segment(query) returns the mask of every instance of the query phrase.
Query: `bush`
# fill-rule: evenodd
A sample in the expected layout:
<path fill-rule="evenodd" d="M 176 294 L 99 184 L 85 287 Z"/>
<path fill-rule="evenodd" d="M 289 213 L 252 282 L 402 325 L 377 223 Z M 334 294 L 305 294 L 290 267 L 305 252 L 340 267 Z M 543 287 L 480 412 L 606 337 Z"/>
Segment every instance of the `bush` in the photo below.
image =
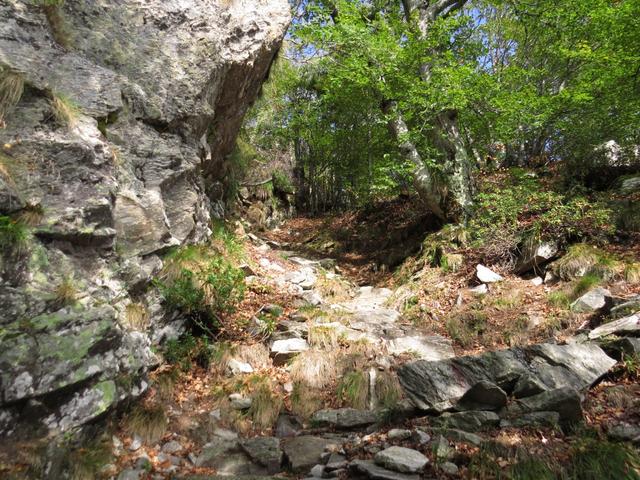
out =
<path fill-rule="evenodd" d="M 4 216 L 0 216 L 0 247 L 4 253 L 10 253 L 19 254 L 23 252 L 26 247 L 28 236 L 28 229 L 22 222 L 14 220 L 9 217 Z"/>
<path fill-rule="evenodd" d="M 604 203 L 583 193 L 555 191 L 540 181 L 533 173 L 518 169 L 512 169 L 509 176 L 506 180 L 486 185 L 476 199 L 476 212 L 470 224 L 470 231 L 474 232 L 476 245 L 485 248 L 492 247 L 498 240 L 501 245 L 501 249 L 513 252 L 525 241 L 532 238 L 543 240 L 570 241 L 585 239 L 598 239 L 614 233 L 615 216 L 610 208 Z M 507 251 L 500 254 L 493 252 L 492 256 L 509 256 Z"/>
<path fill-rule="evenodd" d="M 219 254 L 213 255 L 197 247 L 188 247 L 169 259 L 162 280 L 157 280 L 156 284 L 168 306 L 181 311 L 188 315 L 198 326 L 209 333 L 220 326 L 223 316 L 234 312 L 237 304 L 244 298 L 245 287 L 243 271 L 234 266 Z"/>
<path fill-rule="evenodd" d="M 178 339 L 174 339 L 167 341 L 165 348 L 164 355 L 165 360 L 170 364 L 175 365 L 183 371 L 186 372 L 190 371 L 194 365 L 198 365 L 204 368 L 208 368 L 212 358 L 215 353 L 206 337 L 196 337 L 191 334 L 186 334 Z"/>
<path fill-rule="evenodd" d="M 274 171 L 272 174 L 272 178 L 273 186 L 274 190 L 287 194 L 291 194 L 295 193 L 295 189 L 290 179 L 287 175 L 280 171 Z"/>

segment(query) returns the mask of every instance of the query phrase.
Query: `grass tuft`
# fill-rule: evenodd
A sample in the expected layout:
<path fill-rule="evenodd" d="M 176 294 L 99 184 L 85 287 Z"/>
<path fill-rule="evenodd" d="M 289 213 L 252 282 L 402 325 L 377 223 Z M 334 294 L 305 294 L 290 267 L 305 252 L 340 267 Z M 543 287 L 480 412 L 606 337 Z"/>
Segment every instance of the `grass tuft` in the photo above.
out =
<path fill-rule="evenodd" d="M 308 350 L 295 357 L 291 364 L 291 379 L 297 383 L 302 383 L 312 388 L 323 388 L 335 381 L 337 373 L 336 360 L 334 352 L 325 352 L 317 350 Z"/>
<path fill-rule="evenodd" d="M 20 212 L 18 217 L 18 221 L 27 226 L 32 227 L 36 227 L 41 223 L 44 216 L 44 210 L 41 205 L 37 204 L 38 205 L 28 205 Z"/>
<path fill-rule="evenodd" d="M 50 103 L 54 117 L 59 124 L 68 128 L 74 127 L 77 123 L 80 111 L 77 105 L 68 97 L 64 95 L 55 93 L 51 95 Z"/>
<path fill-rule="evenodd" d="M 469 312 L 455 313 L 450 315 L 446 322 L 445 327 L 450 337 L 461 346 L 465 348 L 471 346 L 478 337 L 482 336 L 487 329 L 487 325 L 488 319 L 486 313 L 475 311 L 467 311 Z"/>
<path fill-rule="evenodd" d="M 248 412 L 255 426 L 264 429 L 273 427 L 277 419 L 282 408 L 283 402 L 281 397 L 274 392 L 270 381 L 262 381 L 252 395 L 252 404 Z"/>
<path fill-rule="evenodd" d="M 125 319 L 128 326 L 135 330 L 143 331 L 148 327 L 150 319 L 149 313 L 145 305 L 141 303 L 131 303 L 126 306 L 125 311 Z"/>
<path fill-rule="evenodd" d="M 339 343 L 339 336 L 337 330 L 334 326 L 314 325 L 310 325 L 308 331 L 308 342 L 310 346 L 325 350 L 333 350 L 337 348 Z"/>
<path fill-rule="evenodd" d="M 29 237 L 28 229 L 23 223 L 6 216 L 0 216 L 0 248 L 3 253 L 12 253 L 16 255 L 19 255 L 25 252 Z"/>
<path fill-rule="evenodd" d="M 106 434 L 104 437 L 95 440 L 82 447 L 71 452 L 68 460 L 71 467 L 71 480 L 92 480 L 99 477 L 100 472 L 103 467 L 113 461 L 113 453 L 111 440 Z"/>
<path fill-rule="evenodd" d="M 312 388 L 304 382 L 294 382 L 293 386 L 293 390 L 290 397 L 291 403 L 291 411 L 296 415 L 304 419 L 308 419 L 315 412 L 321 409 L 323 405 L 321 391 Z"/>
<path fill-rule="evenodd" d="M 20 100 L 24 91 L 24 79 L 22 75 L 16 72 L 4 70 L 6 71 L 0 71 L 0 128 L 4 125 L 8 114 L 10 113 Z"/>
<path fill-rule="evenodd" d="M 358 409 L 363 409 L 367 408 L 367 403 L 369 391 L 368 373 L 361 371 L 351 371 L 343 376 L 340 381 L 337 388 L 337 396 L 342 402 L 351 407 Z"/>
<path fill-rule="evenodd" d="M 402 389 L 399 383 L 397 376 L 391 372 L 383 371 L 377 374 L 375 386 L 375 391 L 378 402 L 383 408 L 388 409 L 395 407 L 402 396 Z"/>
<path fill-rule="evenodd" d="M 153 404 L 149 405 L 137 404 L 131 411 L 125 419 L 125 430 L 131 435 L 138 435 L 147 444 L 151 444 L 160 440 L 164 435 L 167 429 L 168 423 L 166 412 L 163 406 L 159 404 Z"/>
<path fill-rule="evenodd" d="M 571 461 L 568 471 L 568 478 L 572 480 L 640 480 L 640 475 L 637 470 L 640 466 L 640 458 L 637 452 L 630 446 L 592 438 L 580 439 L 574 447 Z"/>
<path fill-rule="evenodd" d="M 78 291 L 75 285 L 74 280 L 72 276 L 65 276 L 57 287 L 54 291 L 54 300 L 57 306 L 62 307 L 72 305 L 76 302 L 78 295 Z"/>

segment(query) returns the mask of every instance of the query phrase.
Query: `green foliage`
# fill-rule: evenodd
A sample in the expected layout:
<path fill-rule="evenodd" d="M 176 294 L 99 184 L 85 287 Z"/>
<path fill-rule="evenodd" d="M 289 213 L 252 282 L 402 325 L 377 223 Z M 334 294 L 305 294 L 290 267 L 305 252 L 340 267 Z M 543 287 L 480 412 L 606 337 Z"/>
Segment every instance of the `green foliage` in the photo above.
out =
<path fill-rule="evenodd" d="M 487 185 L 477 197 L 476 214 L 469 227 L 476 237 L 476 243 L 482 245 L 496 239 L 496 232 L 503 237 L 514 236 L 511 248 L 515 248 L 526 240 L 533 238 L 556 241 L 606 237 L 614 232 L 613 225 L 614 215 L 607 205 L 579 194 L 574 195 L 570 192 L 561 193 L 542 183 L 534 173 L 516 169 L 512 169 L 508 178 L 496 183 Z"/>
<path fill-rule="evenodd" d="M 507 478 L 514 480 L 555 480 L 558 478 L 554 470 L 550 467 L 548 462 L 542 459 L 527 456 L 514 465 L 510 467 L 507 476 Z"/>
<path fill-rule="evenodd" d="M 189 246 L 175 251 L 167 257 L 164 271 L 160 278 L 156 279 L 155 283 L 168 306 L 184 313 L 199 327 L 208 333 L 220 326 L 223 317 L 235 311 L 237 305 L 244 297 L 245 288 L 243 272 L 220 254 L 218 250 L 206 245 L 204 246 Z M 229 236 L 219 237 L 230 252 L 237 251 L 238 246 Z"/>
<path fill-rule="evenodd" d="M 602 282 L 602 278 L 600 276 L 593 274 L 587 274 L 580 278 L 575 284 L 573 288 L 573 298 L 576 298 L 582 295 L 598 285 Z"/>
<path fill-rule="evenodd" d="M 337 390 L 337 396 L 349 406 L 358 409 L 364 409 L 367 407 L 368 391 L 369 387 L 368 380 L 368 375 L 362 371 L 352 371 L 345 374 L 340 380 Z"/>
<path fill-rule="evenodd" d="M 165 360 L 170 364 L 178 366 L 182 371 L 187 372 L 191 370 L 195 364 L 204 368 L 208 367 L 214 355 L 214 349 L 212 349 L 208 339 L 205 337 L 196 337 L 188 333 L 177 339 L 172 339 L 167 341 L 165 346 L 164 355 Z"/>
<path fill-rule="evenodd" d="M 295 189 L 292 183 L 290 178 L 284 173 L 277 170 L 272 173 L 272 178 L 273 186 L 274 190 L 282 192 L 287 194 L 291 194 L 295 193 Z"/>
<path fill-rule="evenodd" d="M 6 216 L 0 216 L 0 247 L 4 253 L 12 253 L 18 255 L 24 252 L 28 243 L 29 235 L 27 227 L 21 222 Z"/>

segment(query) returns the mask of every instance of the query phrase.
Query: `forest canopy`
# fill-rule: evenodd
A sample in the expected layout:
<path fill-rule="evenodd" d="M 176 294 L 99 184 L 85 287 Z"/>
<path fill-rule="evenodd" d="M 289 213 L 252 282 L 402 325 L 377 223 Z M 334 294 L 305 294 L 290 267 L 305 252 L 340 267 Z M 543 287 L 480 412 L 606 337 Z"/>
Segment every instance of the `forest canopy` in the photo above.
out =
<path fill-rule="evenodd" d="M 475 178 L 479 170 L 510 166 L 557 166 L 564 172 L 567 186 L 605 187 L 613 179 L 601 172 L 615 169 L 616 176 L 638 168 L 640 135 L 640 2 L 633 0 L 441 0 L 437 1 L 393 0 L 305 0 L 297 4 L 297 14 L 288 37 L 261 98 L 249 116 L 243 135 L 258 149 L 292 149 L 296 160 L 296 180 L 303 209 L 316 212 L 356 205 L 399 192 L 418 193 L 428 209 L 446 221 L 465 221 L 473 214 L 475 203 Z"/>

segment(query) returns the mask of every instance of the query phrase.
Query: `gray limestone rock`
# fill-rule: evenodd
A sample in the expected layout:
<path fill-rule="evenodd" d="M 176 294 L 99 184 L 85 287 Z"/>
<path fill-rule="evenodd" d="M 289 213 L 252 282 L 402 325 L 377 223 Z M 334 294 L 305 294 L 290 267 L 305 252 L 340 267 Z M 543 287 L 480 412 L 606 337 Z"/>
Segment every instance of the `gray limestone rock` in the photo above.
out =
<path fill-rule="evenodd" d="M 356 471 L 367 475 L 371 480 L 419 480 L 421 475 L 402 473 L 386 469 L 377 465 L 372 460 L 364 460 L 356 459 L 350 463 L 350 468 Z"/>
<path fill-rule="evenodd" d="M 586 293 L 577 299 L 571 304 L 571 308 L 574 312 L 581 313 L 589 313 L 602 309 L 611 302 L 611 293 L 606 288 L 598 287 Z"/>
<path fill-rule="evenodd" d="M 27 205 L 42 211 L 22 256 L 0 266 L 0 435 L 61 434 L 98 418 L 120 402 L 140 395 L 146 387 L 144 377 L 159 360 L 152 352 L 167 324 L 183 324 L 185 319 L 165 310 L 153 289 L 144 289 L 162 265 L 158 255 L 168 247 L 203 242 L 209 236 L 212 207 L 214 185 L 220 182 L 245 113 L 256 98 L 291 19 L 286 0 L 264 2 L 146 1 L 143 8 L 134 0 L 115 2 L 57 2 L 66 30 L 72 33 L 68 48 L 59 45 L 44 9 L 37 2 L 15 1 L 0 3 L 0 47 L 2 68 L 17 72 L 28 86 L 15 108 L 6 117 L 6 128 L 0 129 L 0 145 L 6 145 L 9 181 L 0 174 L 0 214 L 19 214 Z M 68 124 L 55 119 L 51 95 L 72 104 L 76 113 Z M 146 307 L 147 324 L 142 328 L 127 323 L 126 306 L 135 302 Z M 52 294 L 66 278 L 73 280 L 77 301 L 65 306 Z"/>
<path fill-rule="evenodd" d="M 364 427 L 378 422 L 378 415 L 375 411 L 365 410 L 359 410 L 351 408 L 342 408 L 340 409 L 326 409 L 315 412 L 312 417 L 312 421 L 320 425 L 331 426 L 342 429 L 346 429 L 360 427 Z"/>
<path fill-rule="evenodd" d="M 465 411 L 467 412 L 449 413 L 444 413 L 438 417 L 432 419 L 430 424 L 442 428 L 449 428 L 462 430 L 470 432 L 475 432 L 498 426 L 501 418 L 494 412 L 488 411 Z"/>
<path fill-rule="evenodd" d="M 376 464 L 388 469 L 403 473 L 417 473 L 423 470 L 429 461 L 427 457 L 415 450 L 397 446 L 393 446 L 377 453 L 374 458 Z"/>
<path fill-rule="evenodd" d="M 503 415 L 508 419 L 519 418 L 525 413 L 538 412 L 557 412 L 561 423 L 575 423 L 582 420 L 582 416 L 581 397 L 577 390 L 569 387 L 565 387 L 551 390 L 529 397 L 521 399 L 514 403 L 508 406 Z"/>
<path fill-rule="evenodd" d="M 283 458 L 283 454 L 280 448 L 280 439 L 272 437 L 257 437 L 253 438 L 240 440 L 240 445 L 246 454 L 255 462 L 261 465 L 267 469 L 268 473 L 273 474 L 278 472 L 281 468 Z"/>
<path fill-rule="evenodd" d="M 398 371 L 399 380 L 406 394 L 416 407 L 423 410 L 441 412 L 451 408 L 475 385 L 481 381 L 487 381 L 500 387 L 509 393 L 521 378 L 528 376 L 547 390 L 563 387 L 569 387 L 579 390 L 584 390 L 594 383 L 615 364 L 615 360 L 607 356 L 601 348 L 593 344 L 575 344 L 563 345 L 542 344 L 431 362 L 420 360 L 403 365 Z"/>
<path fill-rule="evenodd" d="M 554 258 L 559 253 L 559 248 L 557 242 L 526 242 L 521 251 L 520 256 L 516 264 L 515 271 L 518 273 L 523 273 L 538 267 L 540 267 Z"/>

